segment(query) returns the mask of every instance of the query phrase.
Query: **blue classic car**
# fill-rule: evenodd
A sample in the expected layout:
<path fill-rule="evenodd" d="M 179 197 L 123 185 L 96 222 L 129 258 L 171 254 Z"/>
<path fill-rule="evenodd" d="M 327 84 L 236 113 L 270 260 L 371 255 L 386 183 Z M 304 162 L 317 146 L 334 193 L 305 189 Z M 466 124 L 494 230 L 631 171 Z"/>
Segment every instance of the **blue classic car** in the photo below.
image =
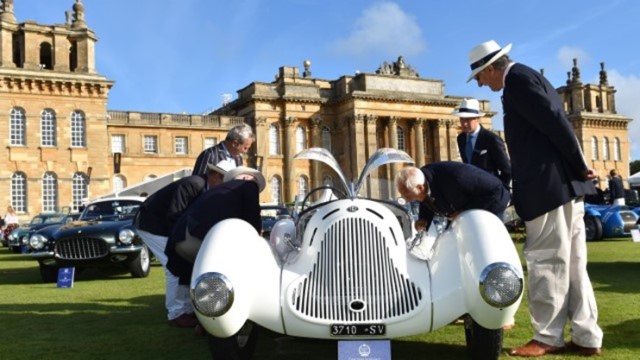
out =
<path fill-rule="evenodd" d="M 29 239 L 29 244 L 31 248 L 31 257 L 39 262 L 41 276 L 44 282 L 56 282 L 58 267 L 74 267 L 78 268 L 99 267 L 121 267 L 129 270 L 133 277 L 139 278 L 148 276 L 150 268 L 150 252 L 132 227 L 133 219 L 144 199 L 140 197 L 120 197 L 114 198 L 99 199 L 86 206 L 78 220 L 65 224 L 46 227 L 32 234 Z"/>
<path fill-rule="evenodd" d="M 38 230 L 48 226 L 62 224 L 73 221 L 78 218 L 79 214 L 49 213 L 43 213 L 33 217 L 29 224 L 26 226 L 20 226 L 12 231 L 8 238 L 8 245 L 13 253 L 20 253 L 24 250 L 28 250 L 28 242 L 29 236 Z"/>
<path fill-rule="evenodd" d="M 586 229 L 586 237 L 588 241 L 600 240 L 604 238 L 619 237 L 630 236 L 632 228 L 637 228 L 639 219 L 638 212 L 626 206 L 614 205 L 594 205 L 585 203 L 585 214 L 584 218 Z"/>

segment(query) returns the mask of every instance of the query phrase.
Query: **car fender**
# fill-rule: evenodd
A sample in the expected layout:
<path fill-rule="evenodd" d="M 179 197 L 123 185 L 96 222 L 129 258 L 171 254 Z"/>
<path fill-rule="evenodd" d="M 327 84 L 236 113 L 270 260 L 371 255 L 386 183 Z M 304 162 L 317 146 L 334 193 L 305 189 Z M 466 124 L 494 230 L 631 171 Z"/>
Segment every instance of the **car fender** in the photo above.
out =
<path fill-rule="evenodd" d="M 280 289 L 280 269 L 270 247 L 265 239 L 259 235 L 252 225 L 240 219 L 228 219 L 220 222 L 211 228 L 204 239 L 195 261 L 191 281 L 191 289 L 195 287 L 196 280 L 202 273 L 215 272 L 223 274 L 230 282 L 234 292 L 233 302 L 229 310 L 221 316 L 216 318 L 207 317 L 196 311 L 197 317 L 204 328 L 213 335 L 219 337 L 228 337 L 238 332 L 245 322 L 249 319 L 271 330 L 278 332 L 283 332 L 279 297 Z"/>
<path fill-rule="evenodd" d="M 438 239 L 432 260 L 432 288 L 434 307 L 434 313 L 437 317 L 434 321 L 434 328 L 438 327 L 462 310 L 470 315 L 480 325 L 489 329 L 498 329 L 510 322 L 518 308 L 522 298 L 522 293 L 514 304 L 504 308 L 497 308 L 490 305 L 483 299 L 480 290 L 480 280 L 482 272 L 487 266 L 497 263 L 506 263 L 511 265 L 518 275 L 520 279 L 524 279 L 521 262 L 512 240 L 503 224 L 495 215 L 483 210 L 471 210 L 462 213 Z M 451 259 L 458 259 L 457 263 Z"/>

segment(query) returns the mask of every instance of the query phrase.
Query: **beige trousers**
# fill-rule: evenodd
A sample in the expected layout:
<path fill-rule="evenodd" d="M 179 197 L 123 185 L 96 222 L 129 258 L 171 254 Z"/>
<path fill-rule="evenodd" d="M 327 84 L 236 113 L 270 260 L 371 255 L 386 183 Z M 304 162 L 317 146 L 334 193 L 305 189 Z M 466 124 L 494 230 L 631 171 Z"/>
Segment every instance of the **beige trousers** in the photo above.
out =
<path fill-rule="evenodd" d="M 571 340 L 578 345 L 588 347 L 602 347 L 603 332 L 597 324 L 598 312 L 593 289 L 587 271 L 587 252 L 584 220 L 584 204 L 582 198 L 576 198 L 564 205 L 525 223 L 527 236 L 524 248 L 524 254 L 528 269 L 528 290 L 530 315 L 535 332 L 534 339 L 553 346 L 565 346 L 564 331 L 566 322 L 569 321 L 571 332 Z"/>

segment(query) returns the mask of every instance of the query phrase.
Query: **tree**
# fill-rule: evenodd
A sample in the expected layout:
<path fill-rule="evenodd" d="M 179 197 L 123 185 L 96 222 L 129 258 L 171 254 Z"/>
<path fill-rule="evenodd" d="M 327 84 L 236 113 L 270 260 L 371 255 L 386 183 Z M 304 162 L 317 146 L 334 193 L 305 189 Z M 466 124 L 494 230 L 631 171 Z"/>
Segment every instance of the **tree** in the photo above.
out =
<path fill-rule="evenodd" d="M 640 160 L 635 160 L 630 162 L 630 175 L 632 175 L 638 172 L 640 172 Z"/>

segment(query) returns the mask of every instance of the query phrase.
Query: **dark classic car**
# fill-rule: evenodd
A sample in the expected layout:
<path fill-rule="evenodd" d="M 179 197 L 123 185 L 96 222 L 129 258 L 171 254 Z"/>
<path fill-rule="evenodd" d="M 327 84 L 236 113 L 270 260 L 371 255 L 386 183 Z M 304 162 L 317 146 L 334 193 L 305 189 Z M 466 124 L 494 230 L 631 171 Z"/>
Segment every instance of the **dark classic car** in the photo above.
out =
<path fill-rule="evenodd" d="M 133 219 L 144 199 L 140 197 L 120 197 L 114 198 L 99 199 L 87 205 L 77 221 L 66 224 L 46 227 L 32 234 L 29 239 L 32 258 L 39 262 L 41 275 L 44 282 L 56 282 L 59 267 L 74 267 L 78 268 L 99 267 L 120 267 L 127 268 L 133 277 L 140 278 L 148 276 L 150 268 L 150 255 L 149 251 L 135 231 L 132 225 Z"/>
<path fill-rule="evenodd" d="M 79 214 L 49 213 L 43 213 L 33 217 L 29 224 L 26 226 L 20 226 L 12 231 L 8 238 L 8 245 L 13 253 L 20 253 L 24 250 L 28 250 L 28 237 L 36 231 L 48 226 L 62 224 L 73 221 L 78 218 Z"/>

